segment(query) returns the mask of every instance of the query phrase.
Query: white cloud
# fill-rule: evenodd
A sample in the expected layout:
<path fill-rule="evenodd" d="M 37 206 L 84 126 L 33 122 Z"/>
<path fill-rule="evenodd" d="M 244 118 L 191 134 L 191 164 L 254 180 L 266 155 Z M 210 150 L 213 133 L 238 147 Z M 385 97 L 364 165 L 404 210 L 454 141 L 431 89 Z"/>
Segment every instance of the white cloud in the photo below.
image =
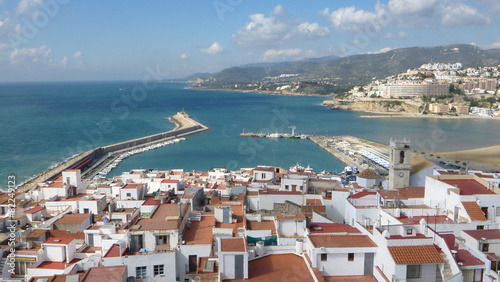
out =
<path fill-rule="evenodd" d="M 367 52 L 367 54 L 379 54 L 388 52 L 392 50 L 394 50 L 394 48 L 387 47 L 380 49 L 381 50 L 371 52 Z"/>
<path fill-rule="evenodd" d="M 273 13 L 273 14 L 278 16 L 281 15 L 285 15 L 286 13 L 284 7 L 282 5 L 278 5 L 274 8 Z"/>
<path fill-rule="evenodd" d="M 324 37 L 328 35 L 329 31 L 328 27 L 322 27 L 317 23 L 313 23 L 300 19 L 295 18 L 289 15 L 284 11 L 283 6 L 276 6 L 271 16 L 266 16 L 263 14 L 254 14 L 249 16 L 250 20 L 247 24 L 239 29 L 233 36 L 234 43 L 241 46 L 254 47 L 263 47 L 276 46 L 288 41 L 293 41 L 315 39 Z"/>
<path fill-rule="evenodd" d="M 419 1 L 411 0 L 390 0 L 387 5 L 390 12 L 396 14 L 400 15 L 405 14 L 419 14 L 419 13 L 432 11 L 436 5 L 437 0 L 417 0 Z"/>
<path fill-rule="evenodd" d="M 371 12 L 364 10 L 359 10 L 354 6 L 340 8 L 330 13 L 328 8 L 319 13 L 328 19 L 337 30 L 347 31 L 351 31 L 355 30 L 361 26 L 371 22 L 375 22 L 380 15 L 383 11 L 382 9 L 377 9 L 379 10 L 375 12 Z"/>
<path fill-rule="evenodd" d="M 217 42 L 214 42 L 210 47 L 206 48 L 201 48 L 201 53 L 210 55 L 214 55 L 219 54 L 224 52 L 224 50 L 222 46 Z"/>
<path fill-rule="evenodd" d="M 5 43 L 0 43 L 0 50 L 5 50 L 9 48 L 11 46 L 9 44 Z"/>
<path fill-rule="evenodd" d="M 453 27 L 458 27 L 463 26 L 472 27 L 483 26 L 488 24 L 491 22 L 490 18 L 486 16 L 481 14 L 478 10 L 474 8 L 464 4 L 457 4 L 453 5 L 446 6 L 442 11 L 442 15 L 441 22 L 444 26 Z"/>
<path fill-rule="evenodd" d="M 44 0 L 20 0 L 16 8 L 16 12 L 20 14 L 23 14 L 32 11 L 36 11 L 40 9 L 44 3 Z"/>
<path fill-rule="evenodd" d="M 404 38 L 408 37 L 408 35 L 407 33 L 403 31 L 398 31 L 400 32 L 394 33 L 388 32 L 388 33 L 384 35 L 384 38 L 390 39 L 395 38 Z"/>
<path fill-rule="evenodd" d="M 51 52 L 51 49 L 44 45 L 37 48 L 31 48 L 15 49 L 10 52 L 9 58 L 11 64 L 16 64 L 29 63 L 27 64 L 36 63 L 48 63 L 48 56 Z"/>
<path fill-rule="evenodd" d="M 264 52 L 260 59 L 261 61 L 266 62 L 275 62 L 293 60 L 298 60 L 312 57 L 317 56 L 318 52 L 315 50 L 305 50 L 297 48 L 292 49 L 270 49 Z"/>
<path fill-rule="evenodd" d="M 186 60 L 190 58 L 190 54 L 186 53 L 184 53 L 180 55 L 179 58 L 179 59 L 184 60 Z"/>
<path fill-rule="evenodd" d="M 487 49 L 500 48 L 500 38 L 497 38 L 499 39 L 495 39 L 497 40 L 493 42 L 489 45 L 484 46 L 483 48 Z"/>
<path fill-rule="evenodd" d="M 479 3 L 482 6 L 489 10 L 492 10 L 498 12 L 500 11 L 500 2 L 497 0 L 480 0 Z"/>
<path fill-rule="evenodd" d="M 491 23 L 491 19 L 475 8 L 468 5 L 464 4 L 465 0 L 445 0 L 441 1 L 435 0 L 389 0 L 387 4 L 377 3 L 374 7 L 373 11 L 369 10 L 358 9 L 354 6 L 340 8 L 332 12 L 327 8 L 319 12 L 319 15 L 329 20 L 334 28 L 341 31 L 354 31 L 356 32 L 368 30 L 371 32 L 378 32 L 384 28 L 389 27 L 422 27 L 439 26 L 439 24 L 446 27 L 472 27 L 483 26 Z"/>
<path fill-rule="evenodd" d="M 83 57 L 83 53 L 81 51 L 77 51 L 73 56 L 73 58 L 78 58 Z"/>

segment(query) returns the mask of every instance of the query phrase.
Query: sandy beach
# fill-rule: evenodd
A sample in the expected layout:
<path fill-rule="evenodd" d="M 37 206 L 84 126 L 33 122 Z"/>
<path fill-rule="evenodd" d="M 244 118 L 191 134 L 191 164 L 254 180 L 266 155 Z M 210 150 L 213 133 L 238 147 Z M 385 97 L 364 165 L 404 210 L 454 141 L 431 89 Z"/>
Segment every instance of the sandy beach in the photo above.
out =
<path fill-rule="evenodd" d="M 459 163 L 458 164 L 463 166 L 463 162 L 467 162 L 468 161 L 472 169 L 478 169 L 490 171 L 500 171 L 500 145 L 493 146 L 475 149 L 433 153 L 433 157 L 435 158 L 439 156 L 441 160 L 455 164 L 458 159 Z"/>
<path fill-rule="evenodd" d="M 401 118 L 418 118 L 441 119 L 481 119 L 496 120 L 500 121 L 500 117 L 485 117 L 481 116 L 463 115 L 451 116 L 453 115 L 436 115 L 432 114 L 420 115 L 413 114 L 397 113 L 376 113 L 376 115 L 360 115 L 359 118 L 396 118 L 394 117 Z"/>

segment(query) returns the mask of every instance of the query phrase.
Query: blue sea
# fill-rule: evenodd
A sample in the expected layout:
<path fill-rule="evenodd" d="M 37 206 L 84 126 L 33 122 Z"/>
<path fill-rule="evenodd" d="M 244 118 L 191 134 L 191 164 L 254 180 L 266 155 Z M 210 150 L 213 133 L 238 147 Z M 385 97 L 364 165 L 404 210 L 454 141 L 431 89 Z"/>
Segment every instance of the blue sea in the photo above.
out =
<path fill-rule="evenodd" d="M 390 138 L 410 138 L 415 150 L 428 152 L 475 148 L 499 144 L 500 121 L 479 119 L 387 118 L 361 118 L 365 113 L 331 110 L 321 104 L 325 97 L 285 96 L 246 92 L 216 91 L 204 91 L 188 89 L 189 85 L 180 83 L 165 83 L 148 85 L 148 91 L 138 91 L 143 89 L 141 81 L 111 82 L 56 82 L 34 83 L 0 83 L 0 187 L 5 187 L 8 175 L 15 175 L 18 183 L 22 182 L 73 155 L 96 147 L 173 129 L 174 125 L 167 118 L 183 110 L 202 123 L 210 127 L 209 131 L 194 135 L 179 143 L 143 153 L 123 161 L 110 175 L 116 175 L 134 168 L 205 170 L 215 167 L 226 167 L 230 169 L 260 165 L 275 165 L 287 168 L 297 163 L 305 166 L 309 165 L 317 171 L 340 171 L 345 167 L 342 163 L 308 140 L 292 139 L 276 139 L 240 137 L 241 132 L 291 133 L 290 126 L 295 126 L 297 134 L 352 135 L 385 144 L 389 143 Z"/>

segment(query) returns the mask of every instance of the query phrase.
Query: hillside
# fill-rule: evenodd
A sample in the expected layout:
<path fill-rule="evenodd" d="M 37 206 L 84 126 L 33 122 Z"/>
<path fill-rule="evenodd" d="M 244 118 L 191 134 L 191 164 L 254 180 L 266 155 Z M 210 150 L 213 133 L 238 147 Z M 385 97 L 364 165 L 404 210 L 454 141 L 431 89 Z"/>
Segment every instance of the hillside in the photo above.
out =
<path fill-rule="evenodd" d="M 455 45 L 432 47 L 418 47 L 395 49 L 384 53 L 357 55 L 342 58 L 336 57 L 329 57 L 261 66 L 257 64 L 225 69 L 220 72 L 204 78 L 204 82 L 199 85 L 200 88 L 230 88 L 237 84 L 262 83 L 259 90 L 271 90 L 278 85 L 288 82 L 315 82 L 327 85 L 329 89 L 336 93 L 344 92 L 353 86 L 366 84 L 374 78 L 382 78 L 417 67 L 430 62 L 442 62 L 446 63 L 461 62 L 464 67 L 489 66 L 496 66 L 500 64 L 500 49 L 484 50 L 474 45 L 459 44 Z M 277 80 L 269 81 L 269 77 L 276 77 L 282 74 L 297 74 L 297 76 Z"/>

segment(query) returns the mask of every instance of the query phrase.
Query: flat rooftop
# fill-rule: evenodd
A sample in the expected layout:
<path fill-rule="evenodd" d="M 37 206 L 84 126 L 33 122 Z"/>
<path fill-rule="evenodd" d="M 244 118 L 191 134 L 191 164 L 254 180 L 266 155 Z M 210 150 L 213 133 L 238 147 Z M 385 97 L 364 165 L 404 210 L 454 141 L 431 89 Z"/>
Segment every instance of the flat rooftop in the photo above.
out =
<path fill-rule="evenodd" d="M 310 282 L 314 281 L 313 277 L 306 264 L 304 258 L 294 254 L 278 254 L 276 255 L 269 255 L 249 262 L 249 278 L 244 280 L 247 281 L 257 282 L 266 281 L 293 281 Z M 222 281 L 242 281 L 240 280 L 234 280 L 228 279 Z"/>
<path fill-rule="evenodd" d="M 312 243 L 314 247 L 319 248 L 319 247 L 332 248 L 355 248 L 374 247 L 378 247 L 368 236 L 364 235 L 310 235 L 308 236 Z"/>
<path fill-rule="evenodd" d="M 215 215 L 202 215 L 200 221 L 192 221 L 190 226 L 184 229 L 183 238 L 187 245 L 205 245 L 212 244 L 213 236 L 213 228 L 215 224 Z"/>
<path fill-rule="evenodd" d="M 467 195 L 488 194 L 495 194 L 495 193 L 479 182 L 474 179 L 440 179 L 440 181 L 450 185 L 455 186 L 460 189 L 460 195 Z"/>

